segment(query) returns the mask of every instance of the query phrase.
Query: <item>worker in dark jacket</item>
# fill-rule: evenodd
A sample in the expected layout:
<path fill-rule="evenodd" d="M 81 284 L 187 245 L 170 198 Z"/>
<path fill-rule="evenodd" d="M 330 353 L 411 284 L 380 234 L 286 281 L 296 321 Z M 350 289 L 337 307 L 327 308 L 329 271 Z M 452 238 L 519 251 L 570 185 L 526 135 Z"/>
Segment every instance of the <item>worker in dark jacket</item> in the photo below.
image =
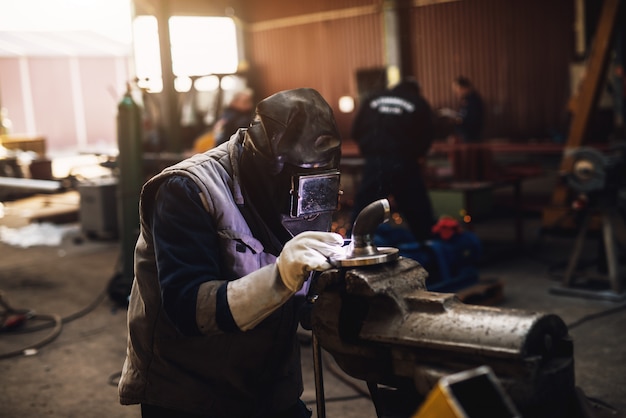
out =
<path fill-rule="evenodd" d="M 364 207 L 376 200 L 393 196 L 398 210 L 405 218 L 416 240 L 422 241 L 430 237 L 434 218 L 432 207 L 422 176 L 421 160 L 425 157 L 433 142 L 433 121 L 431 107 L 421 94 L 420 86 L 415 80 L 407 78 L 392 88 L 371 96 L 362 103 L 353 124 L 352 136 L 366 160 L 360 185 L 356 195 L 353 211 L 353 220 Z"/>
<path fill-rule="evenodd" d="M 227 141 L 239 128 L 248 126 L 254 115 L 253 91 L 249 89 L 245 89 L 235 93 L 229 104 L 224 110 L 213 128 L 215 139 L 215 146 L 218 146 Z"/>
<path fill-rule="evenodd" d="M 311 414 L 299 398 L 303 390 L 298 342 L 296 336 L 300 306 L 294 294 L 301 289 L 311 272 L 331 268 L 327 258 L 342 255 L 343 238 L 338 234 L 328 232 L 339 193 L 340 140 L 331 109 L 318 92 L 311 89 L 298 89 L 278 93 L 260 102 L 250 127 L 239 130 L 227 143 L 168 168 L 144 184 L 140 201 L 141 231 L 135 251 L 135 276 L 128 309 L 129 333 L 127 355 L 119 385 L 121 404 L 141 404 L 142 417 L 269 418 L 306 418 Z M 314 178 L 318 187 L 312 194 L 299 186 Z"/>
<path fill-rule="evenodd" d="M 456 125 L 456 132 L 460 137 L 462 142 L 466 143 L 479 141 L 482 137 L 484 121 L 484 105 L 481 97 L 467 77 L 459 76 L 453 81 L 452 88 L 459 101 L 459 106 L 457 115 L 453 120 Z"/>

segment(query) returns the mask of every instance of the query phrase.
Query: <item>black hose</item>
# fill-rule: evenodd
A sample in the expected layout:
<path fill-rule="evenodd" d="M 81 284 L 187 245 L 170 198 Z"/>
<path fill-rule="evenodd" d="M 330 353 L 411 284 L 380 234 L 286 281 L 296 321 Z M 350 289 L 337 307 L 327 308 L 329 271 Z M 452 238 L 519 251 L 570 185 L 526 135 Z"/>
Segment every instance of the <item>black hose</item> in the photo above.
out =
<path fill-rule="evenodd" d="M 591 314 L 584 316 L 573 322 L 567 325 L 570 330 L 579 326 L 586 322 L 593 320 L 619 312 L 626 309 L 626 303 L 614 307 L 603 311 L 602 311 Z"/>
<path fill-rule="evenodd" d="M 50 315 L 36 314 L 28 319 L 44 320 L 54 324 L 54 328 L 50 333 L 40 340 L 34 343 L 22 348 L 4 353 L 0 353 L 0 360 L 27 354 L 27 351 L 40 348 L 56 339 L 61 333 L 63 323 L 61 317 L 57 315 Z"/>
<path fill-rule="evenodd" d="M 3 292 L 0 291 L 0 305 L 4 308 L 6 313 L 21 314 L 27 314 L 29 320 L 41 320 L 46 322 L 36 326 L 12 330 L 13 333 L 29 333 L 53 327 L 52 331 L 39 341 L 16 350 L 0 353 L 0 360 L 27 354 L 27 350 L 38 349 L 51 342 L 57 338 L 61 333 L 63 324 L 67 323 L 84 316 L 95 309 L 104 299 L 107 293 L 104 291 L 97 296 L 95 300 L 82 309 L 74 313 L 63 318 L 56 314 L 30 314 L 31 311 L 24 309 L 15 309 L 5 300 Z"/>

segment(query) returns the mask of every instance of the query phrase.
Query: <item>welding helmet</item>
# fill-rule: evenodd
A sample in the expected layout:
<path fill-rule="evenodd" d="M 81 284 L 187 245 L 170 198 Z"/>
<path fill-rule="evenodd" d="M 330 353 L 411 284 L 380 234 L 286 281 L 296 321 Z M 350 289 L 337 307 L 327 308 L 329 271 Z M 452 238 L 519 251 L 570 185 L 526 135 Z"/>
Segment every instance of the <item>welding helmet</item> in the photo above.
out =
<path fill-rule="evenodd" d="M 308 87 L 276 93 L 257 104 L 256 114 L 246 132 L 241 159 L 242 183 L 252 203 L 269 225 L 278 218 L 282 226 L 294 235 L 305 230 L 329 230 L 332 216 L 338 205 L 339 189 L 339 163 L 341 151 L 341 141 L 331 108 L 318 92 Z"/>

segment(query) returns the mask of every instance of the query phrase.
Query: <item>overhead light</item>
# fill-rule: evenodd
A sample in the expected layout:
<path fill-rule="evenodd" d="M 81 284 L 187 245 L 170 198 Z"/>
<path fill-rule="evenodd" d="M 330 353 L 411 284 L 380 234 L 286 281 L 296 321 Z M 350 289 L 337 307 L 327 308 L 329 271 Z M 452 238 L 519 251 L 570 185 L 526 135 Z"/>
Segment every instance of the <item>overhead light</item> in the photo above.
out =
<path fill-rule="evenodd" d="M 354 111 L 355 105 L 354 98 L 350 96 L 343 96 L 339 98 L 338 107 L 339 105 L 339 110 L 343 113 L 350 113 Z"/>

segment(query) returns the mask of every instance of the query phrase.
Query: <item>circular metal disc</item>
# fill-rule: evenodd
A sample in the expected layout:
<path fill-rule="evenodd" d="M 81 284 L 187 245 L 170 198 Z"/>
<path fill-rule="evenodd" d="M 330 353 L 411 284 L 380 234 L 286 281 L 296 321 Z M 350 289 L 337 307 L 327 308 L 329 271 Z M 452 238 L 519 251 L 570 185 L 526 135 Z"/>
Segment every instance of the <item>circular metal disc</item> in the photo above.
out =
<path fill-rule="evenodd" d="M 338 267 L 355 267 L 380 264 L 396 260 L 399 256 L 399 251 L 397 248 L 389 247 L 380 247 L 376 254 L 361 256 L 357 256 L 342 258 L 335 258 L 331 259 L 331 263 Z"/>

